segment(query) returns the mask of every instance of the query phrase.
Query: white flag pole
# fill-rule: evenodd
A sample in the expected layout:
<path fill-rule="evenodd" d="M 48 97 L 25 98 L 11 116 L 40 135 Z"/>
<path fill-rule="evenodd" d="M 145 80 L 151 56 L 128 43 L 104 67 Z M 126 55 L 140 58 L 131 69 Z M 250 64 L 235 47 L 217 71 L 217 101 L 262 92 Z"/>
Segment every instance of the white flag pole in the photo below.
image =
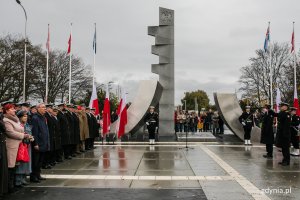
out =
<path fill-rule="evenodd" d="M 296 72 L 296 56 L 295 43 L 295 39 L 294 26 L 295 22 L 293 22 L 293 38 L 294 36 L 293 41 L 293 46 L 294 50 L 293 48 L 294 63 L 294 93 L 295 95 L 297 91 L 297 87 Z M 299 97 L 295 97 L 293 98 L 297 98 Z"/>
<path fill-rule="evenodd" d="M 95 83 L 95 74 L 96 60 L 96 23 L 94 23 L 95 29 L 94 37 L 94 41 L 93 44 L 94 42 L 93 46 L 94 44 L 93 48 L 94 46 L 93 50 L 94 58 L 93 57 L 94 61 L 93 59 L 94 63 L 93 70 L 93 87 Z"/>
<path fill-rule="evenodd" d="M 71 38 L 69 46 L 70 45 L 69 61 L 69 97 L 68 102 L 70 105 L 71 101 L 71 83 L 72 79 L 71 81 L 72 70 L 71 65 L 72 67 L 71 63 L 72 47 L 72 22 L 71 25 L 71 29 L 70 36 Z"/>
<path fill-rule="evenodd" d="M 50 38 L 49 27 L 50 26 L 48 23 L 48 33 L 47 44 L 47 48 L 46 63 L 46 86 L 45 99 L 45 103 L 48 103 L 48 78 L 49 62 L 49 56 L 50 44 L 50 40 L 49 36 Z"/>
<path fill-rule="evenodd" d="M 270 69 L 270 103 L 272 110 L 273 108 L 273 72 L 272 65 L 271 50 L 271 46 L 270 31 L 271 31 L 270 26 L 270 21 L 269 23 L 269 63 L 270 67 L 269 65 Z"/>

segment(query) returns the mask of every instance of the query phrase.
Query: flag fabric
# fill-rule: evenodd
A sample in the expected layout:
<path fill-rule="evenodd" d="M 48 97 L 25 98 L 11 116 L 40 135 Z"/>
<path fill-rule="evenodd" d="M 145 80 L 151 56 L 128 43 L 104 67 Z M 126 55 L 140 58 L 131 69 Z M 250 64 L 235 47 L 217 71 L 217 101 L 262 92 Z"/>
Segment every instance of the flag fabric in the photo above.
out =
<path fill-rule="evenodd" d="M 106 93 L 106 97 L 104 101 L 103 116 L 103 137 L 109 132 L 110 128 L 110 122 L 111 124 L 110 115 L 110 104 L 109 95 L 108 84 L 107 86 Z"/>
<path fill-rule="evenodd" d="M 95 108 L 95 115 L 98 115 L 99 113 L 99 105 L 98 98 L 97 94 L 96 87 L 95 83 L 93 83 L 93 88 L 91 97 L 89 105 L 90 108 Z"/>
<path fill-rule="evenodd" d="M 279 88 L 277 88 L 276 93 L 276 105 L 275 110 L 278 114 L 279 110 L 280 112 L 279 105 L 281 102 L 281 94 Z"/>
<path fill-rule="evenodd" d="M 125 133 L 125 129 L 127 122 L 127 113 L 126 98 L 125 93 L 123 93 L 117 111 L 118 118 L 117 129 L 118 138 L 122 137 Z"/>
<path fill-rule="evenodd" d="M 96 26 L 95 24 L 95 29 L 93 41 L 93 49 L 95 55 L 97 50 L 96 37 Z"/>
<path fill-rule="evenodd" d="M 72 35 L 70 34 L 68 42 L 68 48 L 67 53 L 70 54 L 71 52 L 71 47 L 72 39 Z"/>
<path fill-rule="evenodd" d="M 300 116 L 299 103 L 297 93 L 297 88 L 295 83 L 294 94 L 294 98 L 293 107 L 297 108 L 296 113 L 297 116 Z"/>
<path fill-rule="evenodd" d="M 267 29 L 266 36 L 265 35 L 264 48 L 265 52 L 267 52 L 269 47 L 270 39 L 270 24 Z"/>
<path fill-rule="evenodd" d="M 294 26 L 293 28 L 292 36 L 291 45 L 292 43 L 291 53 L 293 53 L 295 49 L 295 43 L 294 39 L 295 41 L 294 34 Z"/>
<path fill-rule="evenodd" d="M 50 52 L 50 36 L 49 23 L 48 25 L 48 34 L 47 38 L 46 47 L 47 51 Z"/>

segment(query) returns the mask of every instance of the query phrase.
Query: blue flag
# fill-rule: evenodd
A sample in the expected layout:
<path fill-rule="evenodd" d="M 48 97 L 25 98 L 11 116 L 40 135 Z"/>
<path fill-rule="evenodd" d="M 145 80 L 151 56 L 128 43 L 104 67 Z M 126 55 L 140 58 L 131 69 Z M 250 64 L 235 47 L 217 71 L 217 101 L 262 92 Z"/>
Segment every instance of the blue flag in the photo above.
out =
<path fill-rule="evenodd" d="M 266 53 L 268 50 L 269 45 L 270 41 L 270 27 L 269 25 L 267 30 L 265 39 L 264 44 L 264 49 Z"/>

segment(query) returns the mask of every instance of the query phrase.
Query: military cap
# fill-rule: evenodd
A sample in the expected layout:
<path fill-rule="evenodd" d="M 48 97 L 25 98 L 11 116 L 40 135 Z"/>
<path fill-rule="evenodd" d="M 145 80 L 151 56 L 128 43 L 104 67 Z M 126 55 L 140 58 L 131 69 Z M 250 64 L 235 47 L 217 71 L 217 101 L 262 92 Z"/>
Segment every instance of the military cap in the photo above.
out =
<path fill-rule="evenodd" d="M 244 108 L 249 109 L 251 108 L 251 106 L 247 106 Z"/>
<path fill-rule="evenodd" d="M 292 111 L 295 111 L 299 108 L 294 107 L 290 107 L 291 112 Z"/>
<path fill-rule="evenodd" d="M 66 104 L 64 103 L 58 103 L 60 104 L 55 105 L 59 107 L 60 106 L 64 106 Z"/>
<path fill-rule="evenodd" d="M 86 110 L 90 110 L 90 107 L 86 107 Z"/>
<path fill-rule="evenodd" d="M 51 104 L 46 104 L 46 106 L 45 104 L 46 108 L 51 108 L 55 105 Z"/>
<path fill-rule="evenodd" d="M 30 103 L 28 102 L 21 102 L 20 104 L 21 106 L 30 107 Z"/>
<path fill-rule="evenodd" d="M 0 104 L 3 106 L 5 106 L 7 104 L 15 104 L 11 101 L 5 101 Z"/>
<path fill-rule="evenodd" d="M 155 107 L 153 106 L 148 107 L 151 109 L 155 109 Z"/>
<path fill-rule="evenodd" d="M 31 105 L 30 109 L 36 108 L 36 105 Z"/>
<path fill-rule="evenodd" d="M 91 108 L 91 110 L 97 110 L 95 108 Z"/>
<path fill-rule="evenodd" d="M 281 102 L 279 105 L 281 108 L 281 106 L 285 106 L 289 107 L 289 104 L 285 102 Z"/>

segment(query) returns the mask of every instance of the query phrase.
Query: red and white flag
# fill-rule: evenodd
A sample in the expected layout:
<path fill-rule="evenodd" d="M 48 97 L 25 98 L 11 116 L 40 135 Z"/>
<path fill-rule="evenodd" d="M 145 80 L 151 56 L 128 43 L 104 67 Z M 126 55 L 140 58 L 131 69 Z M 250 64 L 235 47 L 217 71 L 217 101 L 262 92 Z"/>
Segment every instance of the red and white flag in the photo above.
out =
<path fill-rule="evenodd" d="M 297 88 L 295 83 L 294 94 L 294 100 L 293 107 L 297 108 L 296 112 L 297 116 L 300 116 L 299 103 L 297 93 Z"/>
<path fill-rule="evenodd" d="M 99 105 L 98 98 L 97 94 L 96 87 L 95 83 L 93 83 L 93 88 L 91 97 L 89 105 L 90 108 L 95 108 L 95 115 L 98 115 L 99 113 Z"/>
<path fill-rule="evenodd" d="M 106 97 L 104 101 L 103 116 L 103 137 L 109 132 L 110 128 L 111 121 L 110 118 L 110 106 L 109 93 L 108 84 L 107 86 L 106 93 Z"/>
<path fill-rule="evenodd" d="M 67 53 L 70 54 L 71 52 L 71 48 L 72 38 L 72 34 L 70 34 L 68 42 L 68 48 Z"/>
<path fill-rule="evenodd" d="M 120 101 L 120 103 L 117 110 L 118 120 L 117 126 L 116 131 L 117 129 L 118 138 L 122 137 L 125 133 L 125 129 L 127 122 L 127 112 L 126 99 L 126 95 L 123 91 L 122 97 Z"/>
<path fill-rule="evenodd" d="M 294 27 L 293 25 L 293 30 L 292 34 L 291 45 L 292 45 L 291 52 L 294 52 L 295 48 L 295 42 L 294 31 Z"/>

